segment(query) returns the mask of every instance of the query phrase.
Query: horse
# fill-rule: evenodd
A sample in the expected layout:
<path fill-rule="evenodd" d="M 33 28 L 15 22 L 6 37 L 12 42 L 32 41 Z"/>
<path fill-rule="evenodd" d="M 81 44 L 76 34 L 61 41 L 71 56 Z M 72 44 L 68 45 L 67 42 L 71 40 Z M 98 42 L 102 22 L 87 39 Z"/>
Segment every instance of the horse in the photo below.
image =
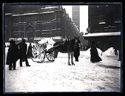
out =
<path fill-rule="evenodd" d="M 58 54 L 58 52 L 64 53 L 68 53 L 68 65 L 75 65 L 73 61 L 74 51 L 75 53 L 77 48 L 76 47 L 76 43 L 75 43 L 77 39 L 73 38 L 74 39 L 68 39 L 63 41 L 57 42 L 55 43 L 53 48 L 55 53 L 54 58 L 57 58 Z"/>

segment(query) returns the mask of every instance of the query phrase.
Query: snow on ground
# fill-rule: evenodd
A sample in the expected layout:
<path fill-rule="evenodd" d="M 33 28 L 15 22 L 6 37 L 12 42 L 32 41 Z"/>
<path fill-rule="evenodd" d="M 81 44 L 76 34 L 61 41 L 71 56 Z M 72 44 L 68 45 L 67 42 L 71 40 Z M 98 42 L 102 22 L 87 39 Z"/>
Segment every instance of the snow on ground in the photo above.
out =
<path fill-rule="evenodd" d="M 75 66 L 68 66 L 67 61 L 68 63 L 67 57 L 69 56 L 65 53 L 60 53 L 58 54 L 58 58 L 56 58 L 54 62 L 48 62 L 48 60 L 44 60 L 46 61 L 42 63 L 38 63 L 34 62 L 30 59 L 28 59 L 31 66 L 32 67 L 26 67 L 24 62 L 22 67 L 19 66 L 19 61 L 17 61 L 17 66 L 16 70 L 8 70 L 8 66 L 6 64 L 5 67 L 5 92 L 98 92 L 120 92 L 121 88 L 120 86 L 121 80 L 120 76 L 121 74 L 121 67 L 120 69 L 121 64 L 120 61 L 117 60 L 117 57 L 108 57 L 104 55 L 101 56 L 102 60 L 101 62 L 97 63 L 91 63 L 90 60 L 89 51 L 81 51 L 80 54 L 79 62 L 75 62 L 74 60 Z M 6 52 L 4 53 L 7 53 L 7 49 L 6 47 Z"/>
<path fill-rule="evenodd" d="M 103 51 L 103 55 L 110 56 L 115 56 L 115 51 L 113 47 L 108 48 L 104 53 Z"/>

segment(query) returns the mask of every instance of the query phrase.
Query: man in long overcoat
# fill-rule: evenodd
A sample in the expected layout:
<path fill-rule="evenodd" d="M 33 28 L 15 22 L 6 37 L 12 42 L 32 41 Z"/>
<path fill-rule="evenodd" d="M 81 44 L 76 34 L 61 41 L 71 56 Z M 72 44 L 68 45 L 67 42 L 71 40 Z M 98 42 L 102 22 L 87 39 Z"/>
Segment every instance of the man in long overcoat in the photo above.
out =
<path fill-rule="evenodd" d="M 17 45 L 16 45 L 14 40 L 12 40 L 11 39 L 10 44 L 7 55 L 7 59 L 6 64 L 9 65 L 9 70 L 12 70 L 13 67 L 13 70 L 16 70 L 16 62 L 18 59 L 18 49 Z"/>
<path fill-rule="evenodd" d="M 25 61 L 26 65 L 26 66 L 30 66 L 27 58 L 27 44 L 24 42 L 26 42 L 25 39 L 22 39 L 22 41 L 19 45 L 20 58 L 20 65 L 22 68 L 22 62 Z"/>

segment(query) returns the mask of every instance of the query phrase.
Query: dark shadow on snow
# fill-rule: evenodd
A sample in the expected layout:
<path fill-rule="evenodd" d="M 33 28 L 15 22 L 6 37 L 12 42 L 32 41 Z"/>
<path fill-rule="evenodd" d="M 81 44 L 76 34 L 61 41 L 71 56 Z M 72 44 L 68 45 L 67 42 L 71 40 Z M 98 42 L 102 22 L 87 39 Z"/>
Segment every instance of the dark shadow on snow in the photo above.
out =
<path fill-rule="evenodd" d="M 41 61 L 43 62 L 39 61 L 36 61 L 32 59 L 30 59 L 34 62 L 39 63 L 51 63 L 55 61 Z"/>
<path fill-rule="evenodd" d="M 52 63 L 52 61 L 45 61 L 42 63 Z M 53 62 L 54 62 L 54 61 L 53 60 Z"/>
<path fill-rule="evenodd" d="M 117 66 L 105 65 L 99 65 L 97 66 L 108 68 L 114 69 L 118 69 L 121 68 Z"/>

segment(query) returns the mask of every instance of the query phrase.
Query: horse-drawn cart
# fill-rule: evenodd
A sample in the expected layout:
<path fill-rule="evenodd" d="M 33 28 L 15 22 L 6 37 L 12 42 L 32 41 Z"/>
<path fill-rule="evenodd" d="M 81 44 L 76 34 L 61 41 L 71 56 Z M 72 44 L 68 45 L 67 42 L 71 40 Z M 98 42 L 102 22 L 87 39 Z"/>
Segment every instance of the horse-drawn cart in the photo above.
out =
<path fill-rule="evenodd" d="M 49 38 L 46 38 L 42 39 L 42 40 L 38 42 L 33 44 L 32 50 L 32 54 L 33 56 L 32 60 L 35 62 L 41 63 L 44 62 L 45 58 L 46 58 L 51 62 L 53 62 L 55 60 L 54 55 L 54 50 L 53 46 L 55 42 L 51 39 Z"/>

